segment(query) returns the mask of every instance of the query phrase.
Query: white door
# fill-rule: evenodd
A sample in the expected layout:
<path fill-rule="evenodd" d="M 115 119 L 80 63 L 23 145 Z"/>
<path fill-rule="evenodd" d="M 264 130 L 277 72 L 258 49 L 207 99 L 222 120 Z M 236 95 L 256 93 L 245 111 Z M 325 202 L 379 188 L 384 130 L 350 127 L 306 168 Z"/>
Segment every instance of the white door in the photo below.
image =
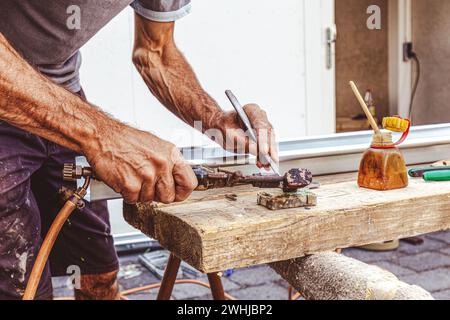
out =
<path fill-rule="evenodd" d="M 306 114 L 307 120 L 306 124 L 307 128 L 306 132 L 308 136 L 317 135 L 331 134 L 335 133 L 336 127 L 335 92 L 335 47 L 334 43 L 336 36 L 334 0 L 303 0 L 304 6 L 304 15 L 305 33 L 303 39 L 305 46 L 306 96 Z"/>

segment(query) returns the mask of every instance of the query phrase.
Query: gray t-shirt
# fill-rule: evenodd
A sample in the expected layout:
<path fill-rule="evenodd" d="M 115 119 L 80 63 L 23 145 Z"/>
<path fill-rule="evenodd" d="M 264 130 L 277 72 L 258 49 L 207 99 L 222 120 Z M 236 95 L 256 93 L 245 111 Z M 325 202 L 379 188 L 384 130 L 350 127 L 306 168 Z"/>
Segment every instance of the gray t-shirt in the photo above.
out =
<path fill-rule="evenodd" d="M 73 0 L 0 0 L 0 31 L 23 57 L 31 64 L 56 83 L 74 92 L 80 91 L 79 70 L 81 63 L 81 55 L 78 50 L 111 20 L 130 4 L 138 14 L 153 21 L 166 22 L 174 21 L 188 14 L 190 10 L 190 0 Z"/>

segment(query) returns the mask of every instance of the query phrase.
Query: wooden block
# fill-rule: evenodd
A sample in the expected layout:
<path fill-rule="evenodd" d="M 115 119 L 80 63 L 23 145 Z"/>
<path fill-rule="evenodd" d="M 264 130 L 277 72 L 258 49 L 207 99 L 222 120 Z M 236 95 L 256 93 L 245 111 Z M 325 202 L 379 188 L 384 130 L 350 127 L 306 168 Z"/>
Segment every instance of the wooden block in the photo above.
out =
<path fill-rule="evenodd" d="M 280 193 L 282 192 L 274 193 L 262 192 L 257 194 L 257 203 L 262 206 L 274 211 L 278 210 L 296 208 L 314 206 L 317 204 L 317 196 L 313 193 L 309 191 L 300 191 L 296 193 Z"/>
<path fill-rule="evenodd" d="M 155 207 L 146 205 L 132 206 L 124 205 L 124 216 L 129 223 L 160 242 L 162 246 L 171 251 L 179 257 L 201 271 L 207 273 L 296 258 L 326 251 L 398 239 L 444 230 L 450 229 L 450 182 L 428 183 L 420 179 L 412 179 L 408 188 L 383 192 L 358 188 L 355 181 L 325 185 L 313 192 L 317 194 L 318 202 L 316 207 L 290 209 L 273 212 L 256 204 L 256 196 L 262 190 L 247 188 L 195 193 L 186 203 Z M 237 193 L 237 201 L 231 201 L 225 198 L 226 193 Z"/>

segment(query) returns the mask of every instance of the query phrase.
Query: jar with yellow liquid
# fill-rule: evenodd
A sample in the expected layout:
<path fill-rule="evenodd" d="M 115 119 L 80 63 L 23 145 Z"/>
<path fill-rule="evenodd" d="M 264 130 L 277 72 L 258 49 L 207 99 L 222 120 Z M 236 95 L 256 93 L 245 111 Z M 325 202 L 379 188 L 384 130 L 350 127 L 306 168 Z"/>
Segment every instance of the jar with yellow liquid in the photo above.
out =
<path fill-rule="evenodd" d="M 385 133 L 375 134 L 374 135 L 371 147 L 364 153 L 360 166 L 358 178 L 358 184 L 360 187 L 382 191 L 404 188 L 408 186 L 408 174 L 403 155 L 398 148 L 394 144 L 392 140 L 392 134 L 389 132 Z"/>

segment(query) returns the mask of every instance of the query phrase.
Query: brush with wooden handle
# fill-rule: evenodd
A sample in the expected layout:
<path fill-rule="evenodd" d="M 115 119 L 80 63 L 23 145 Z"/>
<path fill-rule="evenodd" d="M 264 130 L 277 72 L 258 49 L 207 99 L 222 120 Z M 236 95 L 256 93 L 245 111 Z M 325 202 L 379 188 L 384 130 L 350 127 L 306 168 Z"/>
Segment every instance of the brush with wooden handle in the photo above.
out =
<path fill-rule="evenodd" d="M 350 81 L 350 86 L 352 89 L 356 97 L 367 117 L 371 126 L 375 132 L 376 134 L 380 134 L 381 132 L 377 124 L 365 102 L 358 89 L 356 85 L 353 81 Z"/>

